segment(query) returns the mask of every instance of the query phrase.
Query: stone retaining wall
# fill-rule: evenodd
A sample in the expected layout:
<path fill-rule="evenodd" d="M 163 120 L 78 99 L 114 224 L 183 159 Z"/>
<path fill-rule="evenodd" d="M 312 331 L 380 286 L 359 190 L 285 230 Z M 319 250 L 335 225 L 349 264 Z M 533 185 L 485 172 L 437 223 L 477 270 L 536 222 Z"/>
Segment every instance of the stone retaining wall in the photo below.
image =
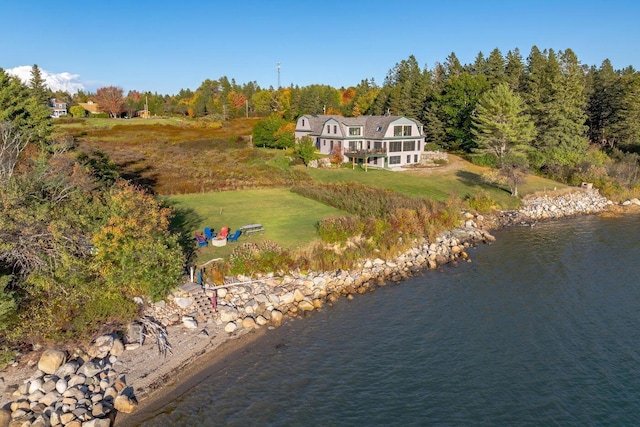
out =
<path fill-rule="evenodd" d="M 552 196 L 546 195 L 528 198 L 523 200 L 523 207 L 517 211 L 504 211 L 499 214 L 499 226 L 518 225 L 531 225 L 540 220 L 560 218 L 602 212 L 613 203 L 600 194 L 597 189 L 580 188 L 573 191 L 563 194 Z"/>
<path fill-rule="evenodd" d="M 342 296 L 350 297 L 355 294 L 361 294 L 383 284 L 387 281 L 399 281 L 425 269 L 433 269 L 440 265 L 460 259 L 468 259 L 466 251 L 471 245 L 495 240 L 489 233 L 478 228 L 472 216 L 465 221 L 465 226 L 445 233 L 433 243 L 423 242 L 392 260 L 384 260 L 379 258 L 362 260 L 357 269 L 351 271 L 341 270 L 326 272 L 291 273 L 279 279 L 270 274 L 256 282 L 247 277 L 237 277 L 241 285 L 206 291 L 212 297 L 216 293 L 218 316 L 217 321 L 222 323 L 226 332 L 231 333 L 240 328 L 255 328 L 266 325 L 279 326 L 286 316 L 298 316 L 317 309 L 328 303 L 332 303 Z M 162 321 L 177 320 L 181 313 L 166 312 L 168 304 L 161 310 L 156 309 L 153 315 Z M 176 295 L 185 310 L 194 310 L 193 306 L 185 302 L 186 295 Z"/>

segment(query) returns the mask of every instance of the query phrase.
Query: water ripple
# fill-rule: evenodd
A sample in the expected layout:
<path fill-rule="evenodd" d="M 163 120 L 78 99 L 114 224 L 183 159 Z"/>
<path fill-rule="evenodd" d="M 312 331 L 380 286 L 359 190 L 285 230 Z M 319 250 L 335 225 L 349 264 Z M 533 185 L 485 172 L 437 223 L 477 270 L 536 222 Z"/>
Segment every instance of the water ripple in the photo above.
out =
<path fill-rule="evenodd" d="M 143 425 L 307 426 L 538 425 L 635 425 L 640 423 L 640 327 L 640 291 L 636 261 L 640 256 L 640 217 L 613 220 L 589 217 L 502 231 L 495 244 L 471 250 L 473 263 L 414 278 L 400 285 L 391 285 L 349 301 L 345 300 L 306 319 L 291 321 L 264 336 L 255 349 L 198 385 Z"/>

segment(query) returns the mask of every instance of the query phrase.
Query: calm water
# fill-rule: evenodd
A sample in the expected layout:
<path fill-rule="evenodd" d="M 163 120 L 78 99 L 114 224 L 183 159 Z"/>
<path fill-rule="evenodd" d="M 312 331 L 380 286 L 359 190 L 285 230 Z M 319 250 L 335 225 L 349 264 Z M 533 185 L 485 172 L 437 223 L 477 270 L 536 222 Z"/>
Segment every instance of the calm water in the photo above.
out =
<path fill-rule="evenodd" d="M 294 320 L 271 332 L 223 369 L 212 369 L 200 385 L 177 397 L 145 422 L 143 426 L 282 426 L 533 425 L 640 425 L 640 283 L 638 279 L 640 254 L 640 215 L 619 219 L 588 217 L 543 224 L 530 228 L 513 228 L 497 233 L 497 243 L 470 251 L 472 262 L 430 273 L 339 303 L 305 319 Z"/>

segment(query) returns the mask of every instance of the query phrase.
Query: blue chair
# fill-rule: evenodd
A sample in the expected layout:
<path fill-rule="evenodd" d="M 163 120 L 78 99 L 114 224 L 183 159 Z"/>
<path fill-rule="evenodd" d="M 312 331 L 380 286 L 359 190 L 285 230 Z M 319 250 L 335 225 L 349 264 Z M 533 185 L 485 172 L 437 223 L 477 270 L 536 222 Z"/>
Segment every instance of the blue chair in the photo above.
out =
<path fill-rule="evenodd" d="M 205 229 L 204 227 L 204 234 L 207 240 L 210 240 L 216 236 L 216 235 L 210 227 L 206 227 Z"/>
<path fill-rule="evenodd" d="M 229 242 L 233 242 L 237 241 L 240 236 L 242 233 L 242 231 L 238 229 L 239 230 L 236 230 L 234 234 L 228 237 L 227 239 Z"/>
<path fill-rule="evenodd" d="M 208 242 L 205 236 L 197 232 L 195 232 L 195 239 L 197 243 L 198 247 L 208 246 Z"/>

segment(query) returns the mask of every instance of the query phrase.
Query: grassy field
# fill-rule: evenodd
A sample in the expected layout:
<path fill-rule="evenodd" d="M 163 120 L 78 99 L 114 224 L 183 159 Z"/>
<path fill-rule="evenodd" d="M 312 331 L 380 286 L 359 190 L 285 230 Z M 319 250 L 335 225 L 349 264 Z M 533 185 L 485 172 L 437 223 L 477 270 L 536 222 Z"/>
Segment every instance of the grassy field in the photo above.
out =
<path fill-rule="evenodd" d="M 307 174 L 300 174 L 288 167 L 284 151 L 255 149 L 251 144 L 252 129 L 257 119 L 252 118 L 232 120 L 223 124 L 212 121 L 175 118 L 171 119 L 87 119 L 80 123 L 60 123 L 56 130 L 58 134 L 68 134 L 74 136 L 79 143 L 79 149 L 88 154 L 98 151 L 105 153 L 116 165 L 124 177 L 163 195 L 197 193 L 216 191 L 285 186 L 308 178 Z"/>
<path fill-rule="evenodd" d="M 370 186 L 394 190 L 415 197 L 423 196 L 439 200 L 444 200 L 454 197 L 465 198 L 484 191 L 503 208 L 516 208 L 520 200 L 511 196 L 508 188 L 501 188 L 483 183 L 481 177 L 488 169 L 467 162 L 456 156 L 449 156 L 452 162 L 451 166 L 440 166 L 441 170 L 427 170 L 421 169 L 397 171 L 370 169 L 366 172 L 358 167 L 354 170 L 350 167 L 338 169 L 309 169 L 308 172 L 314 180 L 322 182 L 357 182 Z M 562 184 L 540 177 L 530 175 L 525 182 L 519 188 L 519 193 L 523 195 L 555 188 L 564 188 Z"/>
<path fill-rule="evenodd" d="M 285 188 L 219 192 L 173 196 L 166 198 L 173 207 L 190 209 L 197 214 L 193 222 L 199 225 L 193 230 L 202 232 L 204 227 L 211 227 L 217 232 L 225 225 L 233 231 L 244 225 L 258 223 L 264 225 L 265 231 L 241 236 L 237 243 L 229 243 L 224 247 L 202 247 L 198 252 L 198 262 L 204 262 L 215 257 L 227 257 L 236 245 L 249 241 L 257 242 L 268 239 L 276 242 L 286 248 L 294 250 L 306 247 L 309 243 L 317 239 L 316 223 L 322 218 L 330 216 L 346 215 L 346 213 L 293 193 Z"/>

